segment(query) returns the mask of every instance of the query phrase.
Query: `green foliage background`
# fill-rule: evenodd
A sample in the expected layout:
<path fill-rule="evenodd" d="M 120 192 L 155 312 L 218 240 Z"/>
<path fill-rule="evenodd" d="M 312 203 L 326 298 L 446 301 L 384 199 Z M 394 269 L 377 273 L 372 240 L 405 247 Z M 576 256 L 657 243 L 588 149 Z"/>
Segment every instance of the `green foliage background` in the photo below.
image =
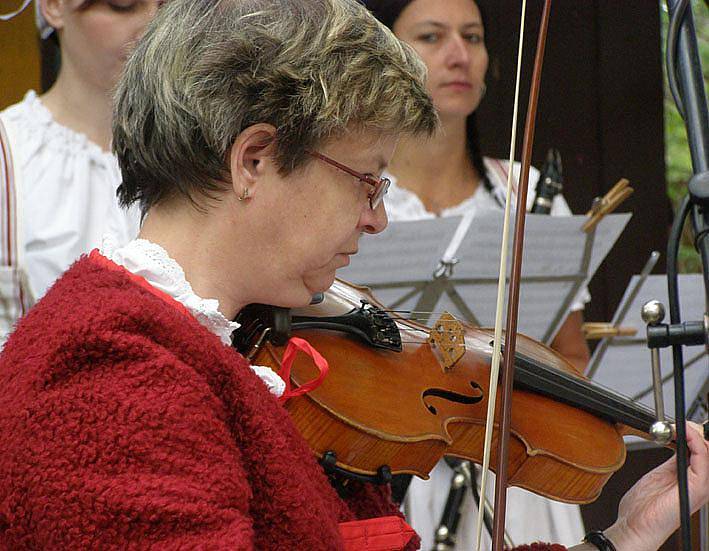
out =
<path fill-rule="evenodd" d="M 686 194 L 687 184 L 693 173 L 684 122 L 677 110 L 665 77 L 664 112 L 665 122 L 665 153 L 667 192 L 676 211 L 681 201 Z M 704 78 L 706 92 L 709 72 L 709 6 L 704 0 L 691 0 L 692 8 Z M 685 231 L 679 258 L 681 272 L 701 272 L 700 259 L 693 246 L 688 224 Z M 663 31 L 663 41 L 662 48 L 664 61 L 665 43 L 668 19 L 665 1 L 660 1 L 661 6 Z"/>

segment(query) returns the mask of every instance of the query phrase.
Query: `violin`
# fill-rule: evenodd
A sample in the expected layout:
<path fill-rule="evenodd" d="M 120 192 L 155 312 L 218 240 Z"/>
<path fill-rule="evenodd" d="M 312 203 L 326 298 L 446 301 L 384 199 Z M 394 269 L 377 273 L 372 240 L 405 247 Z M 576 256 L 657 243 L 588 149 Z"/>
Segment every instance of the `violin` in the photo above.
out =
<path fill-rule="evenodd" d="M 302 396 L 292 398 L 285 404 L 293 421 L 328 472 L 342 472 L 351 477 L 387 483 L 393 474 L 413 474 L 425 479 L 443 454 L 482 463 L 487 402 L 490 396 L 489 375 L 494 331 L 444 319 L 432 329 L 384 308 L 368 289 L 339 280 L 311 306 L 293 311 L 251 304 L 236 319 L 242 325 L 235 337 L 235 347 L 254 364 L 268 366 L 278 373 L 288 337 L 303 337 L 327 359 L 331 369 L 321 385 Z M 587 503 L 596 499 L 610 476 L 623 465 L 626 453 L 622 435 L 633 434 L 648 438 L 654 419 L 653 411 L 588 381 L 575 367 L 550 348 L 530 338 L 518 334 L 510 440 L 509 483 L 549 498 L 570 503 Z M 293 385 L 300 386 L 318 377 L 318 370 L 305 355 L 295 359 L 290 376 Z"/>

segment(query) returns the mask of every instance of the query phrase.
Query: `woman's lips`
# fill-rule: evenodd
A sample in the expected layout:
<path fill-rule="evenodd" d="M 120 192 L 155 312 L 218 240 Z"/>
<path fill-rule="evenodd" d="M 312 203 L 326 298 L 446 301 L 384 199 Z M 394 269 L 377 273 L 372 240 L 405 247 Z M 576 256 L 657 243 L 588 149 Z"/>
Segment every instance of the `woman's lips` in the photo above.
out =
<path fill-rule="evenodd" d="M 453 82 L 443 83 L 442 87 L 447 89 L 461 91 L 467 91 L 472 89 L 472 84 L 468 82 L 464 81 L 451 81 Z"/>

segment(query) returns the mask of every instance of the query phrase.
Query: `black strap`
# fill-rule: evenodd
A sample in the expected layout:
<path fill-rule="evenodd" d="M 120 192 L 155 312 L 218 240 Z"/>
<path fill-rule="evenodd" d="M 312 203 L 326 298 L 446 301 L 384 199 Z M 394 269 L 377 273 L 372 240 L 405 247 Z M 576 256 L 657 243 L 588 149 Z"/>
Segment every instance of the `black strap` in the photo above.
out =
<path fill-rule="evenodd" d="M 590 531 L 585 537 L 583 541 L 593 545 L 601 551 L 617 551 L 615 547 L 609 538 L 607 538 L 603 531 Z"/>

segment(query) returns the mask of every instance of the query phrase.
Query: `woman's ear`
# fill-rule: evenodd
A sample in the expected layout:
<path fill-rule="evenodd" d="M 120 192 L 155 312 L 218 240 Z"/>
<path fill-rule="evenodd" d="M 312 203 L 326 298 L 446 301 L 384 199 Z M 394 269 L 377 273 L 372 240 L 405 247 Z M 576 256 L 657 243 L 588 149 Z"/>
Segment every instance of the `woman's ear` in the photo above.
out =
<path fill-rule="evenodd" d="M 50 26 L 51 26 L 55 29 L 62 29 L 64 26 L 64 17 L 66 6 L 66 0 L 36 0 L 39 4 L 40 12 Z"/>
<path fill-rule="evenodd" d="M 258 183 L 263 175 L 266 165 L 272 158 L 275 148 L 276 128 L 270 124 L 260 123 L 249 127 L 239 134 L 231 148 L 230 155 L 230 167 L 233 190 L 237 197 L 241 200 L 253 197 L 257 192 Z"/>

